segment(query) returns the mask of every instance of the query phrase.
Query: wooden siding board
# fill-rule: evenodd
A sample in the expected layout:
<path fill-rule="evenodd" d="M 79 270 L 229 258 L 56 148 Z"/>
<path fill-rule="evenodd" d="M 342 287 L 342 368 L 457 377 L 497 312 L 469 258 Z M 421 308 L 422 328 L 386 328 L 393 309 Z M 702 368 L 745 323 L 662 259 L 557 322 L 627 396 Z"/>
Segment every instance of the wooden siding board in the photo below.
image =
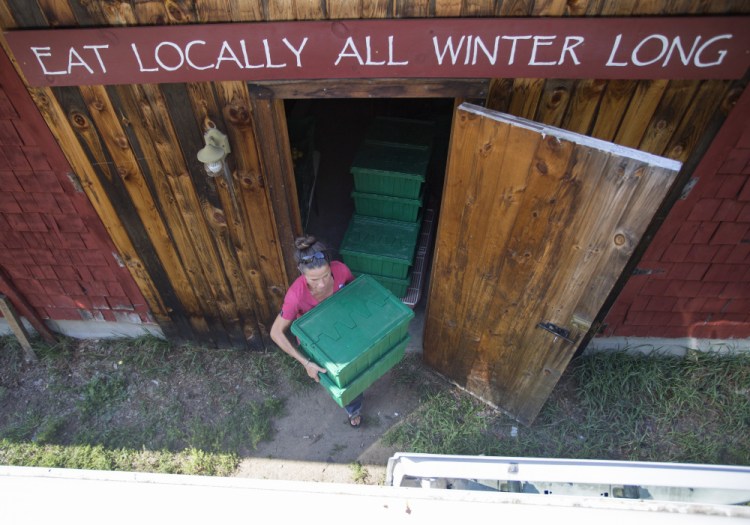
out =
<path fill-rule="evenodd" d="M 204 218 L 202 206 L 193 181 L 195 175 L 188 170 L 185 159 L 195 154 L 180 151 L 177 135 L 159 86 L 145 85 L 133 92 L 138 102 L 138 115 L 141 119 L 138 126 L 133 126 L 140 142 L 151 141 L 159 162 L 151 164 L 156 168 L 149 171 L 153 177 L 164 177 L 169 187 L 169 192 L 165 187 L 163 197 L 174 199 L 174 215 L 165 215 L 168 219 L 167 224 L 190 276 L 194 289 L 208 302 L 206 311 L 217 317 L 224 329 L 220 331 L 218 322 L 214 337 L 219 344 L 229 344 L 235 346 L 244 344 L 244 339 L 237 329 L 237 311 L 217 254 L 215 246 Z M 155 187 L 159 185 L 155 179 Z M 226 336 L 230 339 L 222 341 Z"/>
<path fill-rule="evenodd" d="M 213 290 L 216 300 L 223 310 L 226 328 L 234 347 L 245 347 L 244 331 L 239 328 L 246 325 L 248 309 L 253 306 L 237 263 L 234 250 L 228 234 L 226 218 L 219 195 L 220 190 L 225 196 L 229 191 L 234 192 L 235 179 L 231 179 L 232 188 L 227 187 L 228 183 L 224 175 L 212 178 L 207 176 L 202 165 L 197 159 L 195 155 L 204 145 L 200 127 L 196 123 L 193 105 L 185 85 L 162 85 L 161 90 L 168 113 L 171 117 L 173 126 L 181 132 L 173 138 L 178 142 L 188 164 L 186 168 L 196 196 L 198 210 L 192 210 L 202 224 L 204 232 L 199 252 L 207 259 L 204 264 L 206 271 L 216 276 L 217 285 Z M 233 206 L 231 197 L 224 201 L 230 208 Z M 201 240 L 200 236 L 195 235 L 195 229 L 189 227 L 196 240 Z M 256 314 L 252 313 L 250 317 L 254 319 Z M 257 329 L 252 333 L 258 333 Z"/>
<path fill-rule="evenodd" d="M 628 147 L 637 148 L 645 133 L 648 125 L 668 85 L 668 80 L 645 80 L 639 82 L 624 115 L 613 142 Z"/>
<path fill-rule="evenodd" d="M 20 0 L 4 0 L 8 7 L 9 13 L 11 13 L 17 27 L 22 28 L 43 28 L 48 26 L 48 21 L 36 1 Z"/>
<path fill-rule="evenodd" d="M 280 309 L 285 289 L 289 283 L 289 277 L 297 273 L 287 273 L 289 266 L 285 263 L 281 234 L 283 226 L 276 218 L 277 209 L 273 204 L 268 176 L 261 163 L 256 132 L 251 115 L 253 106 L 246 85 L 241 82 L 224 82 L 215 84 L 217 96 L 232 143 L 239 146 L 232 151 L 241 188 L 239 193 L 245 212 L 241 231 L 239 224 L 237 237 L 250 239 L 242 244 L 247 247 L 244 257 L 251 257 L 254 262 L 248 273 L 254 288 L 258 292 L 256 307 L 260 316 L 258 320 L 261 330 L 267 332 L 271 328 L 263 323 L 271 323 Z M 288 240 L 293 235 L 290 227 Z"/>
<path fill-rule="evenodd" d="M 77 22 L 70 4 L 66 1 L 52 0 L 36 0 L 39 6 L 50 27 L 71 27 L 75 26 Z"/>
<path fill-rule="evenodd" d="M 698 104 L 691 104 L 682 117 L 663 154 L 667 157 L 684 162 L 695 148 L 697 143 L 704 136 L 707 124 L 712 118 L 716 112 L 716 108 L 722 106 L 721 102 L 729 90 L 730 81 L 708 80 L 701 83 L 697 90 L 695 99 L 702 102 Z"/>
<path fill-rule="evenodd" d="M 343 0 L 326 0 L 326 10 L 330 19 L 358 19 L 363 17 L 362 8 L 363 10 L 363 1 Z"/>
<path fill-rule="evenodd" d="M 127 136 L 127 148 L 121 152 L 127 153 L 129 158 L 123 160 L 123 167 L 127 168 L 124 179 L 134 203 L 138 208 L 165 270 L 174 284 L 174 288 L 182 296 L 182 303 L 189 313 L 191 322 L 202 335 L 216 344 L 227 341 L 218 310 L 213 302 L 209 284 L 203 276 L 203 271 L 194 247 L 191 233 L 186 230 L 180 210 L 179 196 L 174 193 L 182 191 L 173 179 L 179 176 L 164 166 L 155 142 L 163 139 L 152 134 L 162 127 L 150 104 L 142 86 L 116 86 L 110 99 L 113 109 L 113 120 L 118 114 L 124 117 L 126 126 L 121 129 L 122 136 Z"/>
<path fill-rule="evenodd" d="M 637 85 L 637 81 L 623 80 L 611 80 L 608 83 L 601 100 L 594 124 L 590 136 L 607 141 L 613 141 Z"/>
<path fill-rule="evenodd" d="M 545 79 L 532 79 L 518 78 L 514 80 L 513 89 L 513 95 L 509 106 L 508 111 L 512 115 L 533 120 L 536 113 L 545 84 Z"/>
<path fill-rule="evenodd" d="M 242 319 L 242 328 L 249 347 L 260 350 L 264 348 L 266 335 L 261 327 L 268 323 L 268 316 L 273 315 L 268 305 L 275 305 L 277 301 L 271 294 L 260 264 L 262 258 L 252 229 L 258 219 L 248 214 L 245 195 L 247 191 L 242 181 L 251 179 L 245 175 L 248 155 L 242 153 L 249 148 L 242 142 L 236 141 L 237 135 L 229 130 L 230 126 L 224 121 L 220 104 L 211 84 L 189 84 L 188 89 L 195 129 L 207 130 L 213 126 L 226 131 L 232 141 L 233 152 L 228 160 L 232 174 L 233 191 L 228 187 L 224 178 L 216 178 L 210 186 L 214 189 L 206 205 L 206 217 L 209 225 L 215 233 L 227 275 L 230 280 L 238 309 Z M 258 159 L 252 154 L 251 159 Z M 268 216 L 265 221 L 272 220 Z"/>
<path fill-rule="evenodd" d="M 562 16 L 566 13 L 567 9 L 568 0 L 535 0 L 531 15 L 534 16 Z"/>
<path fill-rule="evenodd" d="M 284 255 L 282 262 L 288 276 L 295 276 L 298 272 L 293 257 L 294 238 L 302 233 L 302 228 L 292 162 L 287 129 L 284 114 L 283 101 L 253 98 L 251 102 L 253 115 L 253 129 L 256 136 L 265 137 L 258 145 L 262 170 L 265 175 L 269 193 L 273 205 L 281 246 L 281 251 Z"/>
<path fill-rule="evenodd" d="M 495 11 L 495 15 L 506 17 L 523 17 L 530 16 L 532 12 L 534 4 L 534 0 L 498 0 Z"/>
<path fill-rule="evenodd" d="M 659 155 L 664 153 L 674 132 L 683 116 L 692 103 L 698 86 L 698 81 L 682 80 L 670 81 L 648 126 L 638 147 L 640 150 Z"/>
<path fill-rule="evenodd" d="M 588 135 L 590 131 L 596 116 L 602 96 L 607 85 L 606 81 L 591 79 L 577 81 L 570 99 L 569 105 L 561 123 L 560 127 L 581 134 Z"/>
<path fill-rule="evenodd" d="M 537 109 L 535 120 L 542 123 L 558 127 L 560 127 L 568 109 L 572 91 L 575 85 L 575 81 L 571 80 L 546 80 L 539 105 Z"/>
<path fill-rule="evenodd" d="M 435 0 L 435 5 L 434 12 L 436 17 L 461 17 L 463 4 L 462 0 Z"/>

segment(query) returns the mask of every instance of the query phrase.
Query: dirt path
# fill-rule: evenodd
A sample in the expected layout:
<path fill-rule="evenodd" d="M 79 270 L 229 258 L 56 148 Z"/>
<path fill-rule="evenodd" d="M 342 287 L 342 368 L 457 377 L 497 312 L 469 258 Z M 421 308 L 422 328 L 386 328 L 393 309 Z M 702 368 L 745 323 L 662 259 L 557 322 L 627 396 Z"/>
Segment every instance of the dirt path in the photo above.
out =
<path fill-rule="evenodd" d="M 419 405 L 415 390 L 394 383 L 393 375 L 389 372 L 378 380 L 366 391 L 363 412 L 364 417 L 362 425 L 357 430 L 349 426 L 345 411 L 336 404 L 322 387 L 315 387 L 286 400 L 286 415 L 276 421 L 275 436 L 271 441 L 261 443 L 253 456 L 242 461 L 237 476 L 254 478 L 346 483 L 361 482 L 371 484 L 384 483 L 387 461 L 396 450 L 383 445 L 380 440 L 387 430 L 401 421 Z M 358 462 L 362 469 L 352 465 Z"/>

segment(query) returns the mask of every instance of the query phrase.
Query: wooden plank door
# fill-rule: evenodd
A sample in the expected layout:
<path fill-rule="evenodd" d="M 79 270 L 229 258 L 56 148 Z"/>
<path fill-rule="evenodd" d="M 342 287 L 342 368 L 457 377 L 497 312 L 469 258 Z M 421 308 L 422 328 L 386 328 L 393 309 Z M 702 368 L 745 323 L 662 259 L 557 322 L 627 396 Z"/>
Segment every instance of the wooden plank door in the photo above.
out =
<path fill-rule="evenodd" d="M 679 170 L 681 163 L 464 103 L 456 109 L 437 236 L 425 326 L 424 360 L 447 378 L 526 424 L 532 423 L 575 352 L 624 267 Z"/>

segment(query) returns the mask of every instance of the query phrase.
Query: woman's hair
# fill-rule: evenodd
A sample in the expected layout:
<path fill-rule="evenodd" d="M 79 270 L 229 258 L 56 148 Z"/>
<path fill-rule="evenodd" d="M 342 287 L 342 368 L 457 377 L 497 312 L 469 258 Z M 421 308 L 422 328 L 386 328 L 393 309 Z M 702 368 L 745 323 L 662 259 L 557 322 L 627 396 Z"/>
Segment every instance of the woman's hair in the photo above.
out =
<path fill-rule="evenodd" d="M 300 271 L 316 268 L 329 264 L 329 259 L 326 246 L 312 235 L 305 235 L 295 239 L 295 249 L 294 257 Z"/>

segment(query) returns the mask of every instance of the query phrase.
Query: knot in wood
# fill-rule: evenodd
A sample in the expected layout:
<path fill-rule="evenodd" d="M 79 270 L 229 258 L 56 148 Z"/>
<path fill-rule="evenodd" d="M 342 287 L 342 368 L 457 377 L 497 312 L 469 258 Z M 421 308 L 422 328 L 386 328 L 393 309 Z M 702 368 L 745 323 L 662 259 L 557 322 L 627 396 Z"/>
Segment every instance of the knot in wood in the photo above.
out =
<path fill-rule="evenodd" d="M 106 108 L 104 103 L 101 99 L 97 97 L 93 102 L 92 105 L 97 111 L 102 111 Z"/>
<path fill-rule="evenodd" d="M 480 150 L 480 155 L 485 157 L 490 153 L 493 148 L 493 147 L 492 143 L 488 142 L 484 144 L 483 144 Z"/>
<path fill-rule="evenodd" d="M 656 127 L 657 130 L 662 131 L 667 127 L 667 123 L 666 121 L 662 119 L 657 122 L 655 127 Z"/>
<path fill-rule="evenodd" d="M 82 114 L 78 112 L 76 112 L 71 115 L 71 120 L 74 126 L 80 129 L 85 129 L 89 127 L 88 119 Z"/>
<path fill-rule="evenodd" d="M 552 136 L 547 136 L 545 140 L 546 143 L 549 148 L 550 149 L 554 151 L 560 149 L 561 145 L 561 142 L 558 137 Z"/>
<path fill-rule="evenodd" d="M 247 106 L 233 103 L 225 109 L 225 114 L 226 118 L 232 123 L 236 125 L 249 125 L 250 121 L 250 111 Z"/>
<path fill-rule="evenodd" d="M 128 149 L 129 147 L 129 143 L 127 139 L 124 135 L 120 134 L 115 137 L 115 143 L 122 149 Z"/>
<path fill-rule="evenodd" d="M 539 161 L 536 163 L 536 167 L 537 171 L 543 175 L 547 175 L 548 173 L 548 168 L 545 162 L 543 161 Z"/>
<path fill-rule="evenodd" d="M 559 105 L 564 99 L 566 94 L 569 91 L 565 88 L 560 87 L 554 90 L 552 95 L 550 99 L 550 105 L 555 107 Z"/>
<path fill-rule="evenodd" d="M 221 225 L 226 224 L 226 218 L 224 213 L 220 210 L 214 210 L 213 217 L 216 222 Z"/>
<path fill-rule="evenodd" d="M 174 2 L 170 1 L 166 5 L 168 15 L 173 21 L 180 22 L 184 21 L 185 16 L 182 10 Z"/>
<path fill-rule="evenodd" d="M 626 243 L 627 239 L 625 235 L 621 233 L 617 233 L 614 237 L 614 242 L 616 246 L 622 246 Z"/>
<path fill-rule="evenodd" d="M 669 156 L 671 158 L 679 158 L 682 154 L 684 152 L 684 148 L 683 145 L 679 144 L 672 148 L 672 149 Z"/>
<path fill-rule="evenodd" d="M 130 177 L 130 173 L 128 169 L 122 166 L 118 166 L 117 168 L 117 172 L 120 177 L 124 180 L 126 180 Z"/>

